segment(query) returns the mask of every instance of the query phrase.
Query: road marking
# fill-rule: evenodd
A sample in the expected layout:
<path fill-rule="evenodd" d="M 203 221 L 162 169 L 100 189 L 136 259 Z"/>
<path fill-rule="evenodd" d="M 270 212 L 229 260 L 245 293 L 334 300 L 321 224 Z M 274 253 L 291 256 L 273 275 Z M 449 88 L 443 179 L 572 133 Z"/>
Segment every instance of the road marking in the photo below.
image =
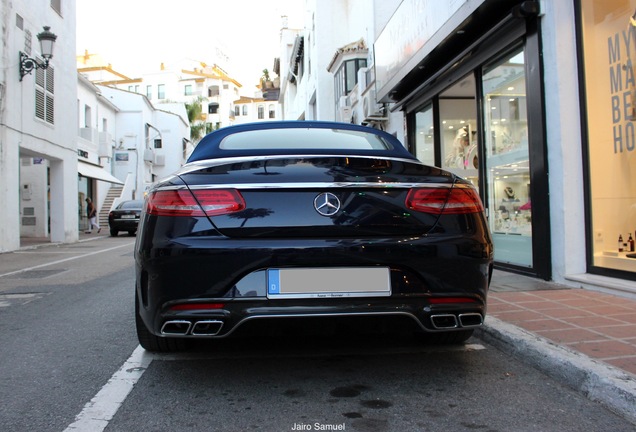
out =
<path fill-rule="evenodd" d="M 102 389 L 94 396 L 92 400 L 85 405 L 81 413 L 76 416 L 75 421 L 65 429 L 65 432 L 101 432 L 107 427 L 109 422 L 123 404 L 129 393 L 153 360 L 153 355 L 144 350 L 141 346 L 138 346 L 127 360 L 117 372 L 113 375 Z"/>
<path fill-rule="evenodd" d="M 39 299 L 46 295 L 48 295 L 51 293 L 24 293 L 22 294 L 18 293 L 16 294 L 0 294 L 0 307 L 9 307 L 14 303 L 18 303 L 22 305 L 26 304 L 34 300 Z"/>
<path fill-rule="evenodd" d="M 10 272 L 2 274 L 0 274 L 0 278 L 8 276 L 22 273 L 28 271 L 54 265 L 73 260 L 83 258 L 101 253 L 108 252 L 119 248 L 131 246 L 133 242 L 130 243 L 128 243 L 110 248 L 92 252 L 86 253 L 81 253 L 84 251 L 78 251 L 80 255 L 59 260 L 39 265 Z"/>

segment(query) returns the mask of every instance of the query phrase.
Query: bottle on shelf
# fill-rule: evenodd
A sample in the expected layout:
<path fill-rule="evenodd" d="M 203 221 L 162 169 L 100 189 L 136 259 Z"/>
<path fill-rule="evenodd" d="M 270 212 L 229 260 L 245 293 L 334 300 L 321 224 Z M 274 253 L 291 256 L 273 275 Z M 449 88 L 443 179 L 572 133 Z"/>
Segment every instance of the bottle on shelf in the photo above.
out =
<path fill-rule="evenodd" d="M 631 233 L 629 234 L 628 243 L 628 251 L 633 252 L 635 251 L 635 242 L 633 238 Z"/>
<path fill-rule="evenodd" d="M 619 234 L 618 243 L 618 252 L 623 252 L 624 248 L 623 243 L 623 239 L 622 234 Z"/>

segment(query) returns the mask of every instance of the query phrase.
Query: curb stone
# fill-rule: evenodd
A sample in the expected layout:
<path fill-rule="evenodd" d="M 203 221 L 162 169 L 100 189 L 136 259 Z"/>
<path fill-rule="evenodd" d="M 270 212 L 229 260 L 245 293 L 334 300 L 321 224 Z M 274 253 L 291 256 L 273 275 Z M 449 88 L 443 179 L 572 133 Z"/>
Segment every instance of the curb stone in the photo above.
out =
<path fill-rule="evenodd" d="M 636 425 L 636 377 L 633 375 L 591 358 L 537 335 L 493 317 L 487 317 L 485 325 L 475 330 L 475 336 L 503 351 L 514 356 L 522 361 L 535 367 L 544 373 L 586 396 L 590 400 L 597 402 Z"/>

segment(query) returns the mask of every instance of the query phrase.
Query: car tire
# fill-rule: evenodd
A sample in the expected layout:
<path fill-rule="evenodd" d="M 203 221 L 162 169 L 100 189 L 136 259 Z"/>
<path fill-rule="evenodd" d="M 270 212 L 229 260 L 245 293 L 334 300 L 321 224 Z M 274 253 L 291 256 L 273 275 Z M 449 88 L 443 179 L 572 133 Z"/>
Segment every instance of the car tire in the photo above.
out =
<path fill-rule="evenodd" d="M 114 237 L 118 236 L 118 230 L 112 229 L 110 229 L 110 236 Z"/>
<path fill-rule="evenodd" d="M 463 329 L 465 330 L 449 331 L 425 333 L 419 333 L 420 340 L 426 344 L 447 345 L 462 344 L 472 336 L 474 331 L 473 329 Z"/>
<path fill-rule="evenodd" d="M 128 231 L 129 236 L 134 236 L 136 233 L 136 231 Z"/>
<path fill-rule="evenodd" d="M 139 303 L 136 297 L 135 306 L 135 321 L 138 340 L 141 346 L 147 351 L 161 353 L 171 353 L 185 351 L 188 347 L 188 341 L 180 338 L 159 337 L 151 333 L 146 326 L 140 316 L 139 311 Z"/>

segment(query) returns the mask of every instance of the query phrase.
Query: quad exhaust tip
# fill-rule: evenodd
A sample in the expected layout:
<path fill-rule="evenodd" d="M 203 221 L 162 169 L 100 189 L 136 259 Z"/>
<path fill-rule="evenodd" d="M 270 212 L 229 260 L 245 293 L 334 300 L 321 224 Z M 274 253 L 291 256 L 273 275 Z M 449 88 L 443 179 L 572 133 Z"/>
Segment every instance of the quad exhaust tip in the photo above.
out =
<path fill-rule="evenodd" d="M 483 316 L 479 313 L 468 313 L 464 314 L 461 314 L 458 316 L 461 327 L 477 327 L 483 325 Z"/>
<path fill-rule="evenodd" d="M 223 326 L 223 321 L 215 320 L 207 320 L 192 322 L 185 320 L 171 320 L 164 323 L 161 329 L 161 334 L 168 336 L 184 336 L 188 335 L 195 336 L 213 336 L 218 334 L 221 330 Z"/>
<path fill-rule="evenodd" d="M 431 321 L 434 328 L 439 330 L 460 328 L 468 328 L 481 326 L 483 323 L 483 316 L 479 313 L 466 313 L 457 315 L 451 314 L 440 314 L 431 316 Z"/>
<path fill-rule="evenodd" d="M 209 320 L 207 321 L 199 321 L 194 324 L 192 331 L 192 336 L 210 336 L 217 335 L 220 331 L 223 326 L 223 322 L 216 320 Z"/>
<path fill-rule="evenodd" d="M 173 320 L 171 321 L 166 321 L 163 325 L 161 329 L 161 335 L 185 335 L 189 332 L 192 325 L 190 321 L 182 320 Z"/>

